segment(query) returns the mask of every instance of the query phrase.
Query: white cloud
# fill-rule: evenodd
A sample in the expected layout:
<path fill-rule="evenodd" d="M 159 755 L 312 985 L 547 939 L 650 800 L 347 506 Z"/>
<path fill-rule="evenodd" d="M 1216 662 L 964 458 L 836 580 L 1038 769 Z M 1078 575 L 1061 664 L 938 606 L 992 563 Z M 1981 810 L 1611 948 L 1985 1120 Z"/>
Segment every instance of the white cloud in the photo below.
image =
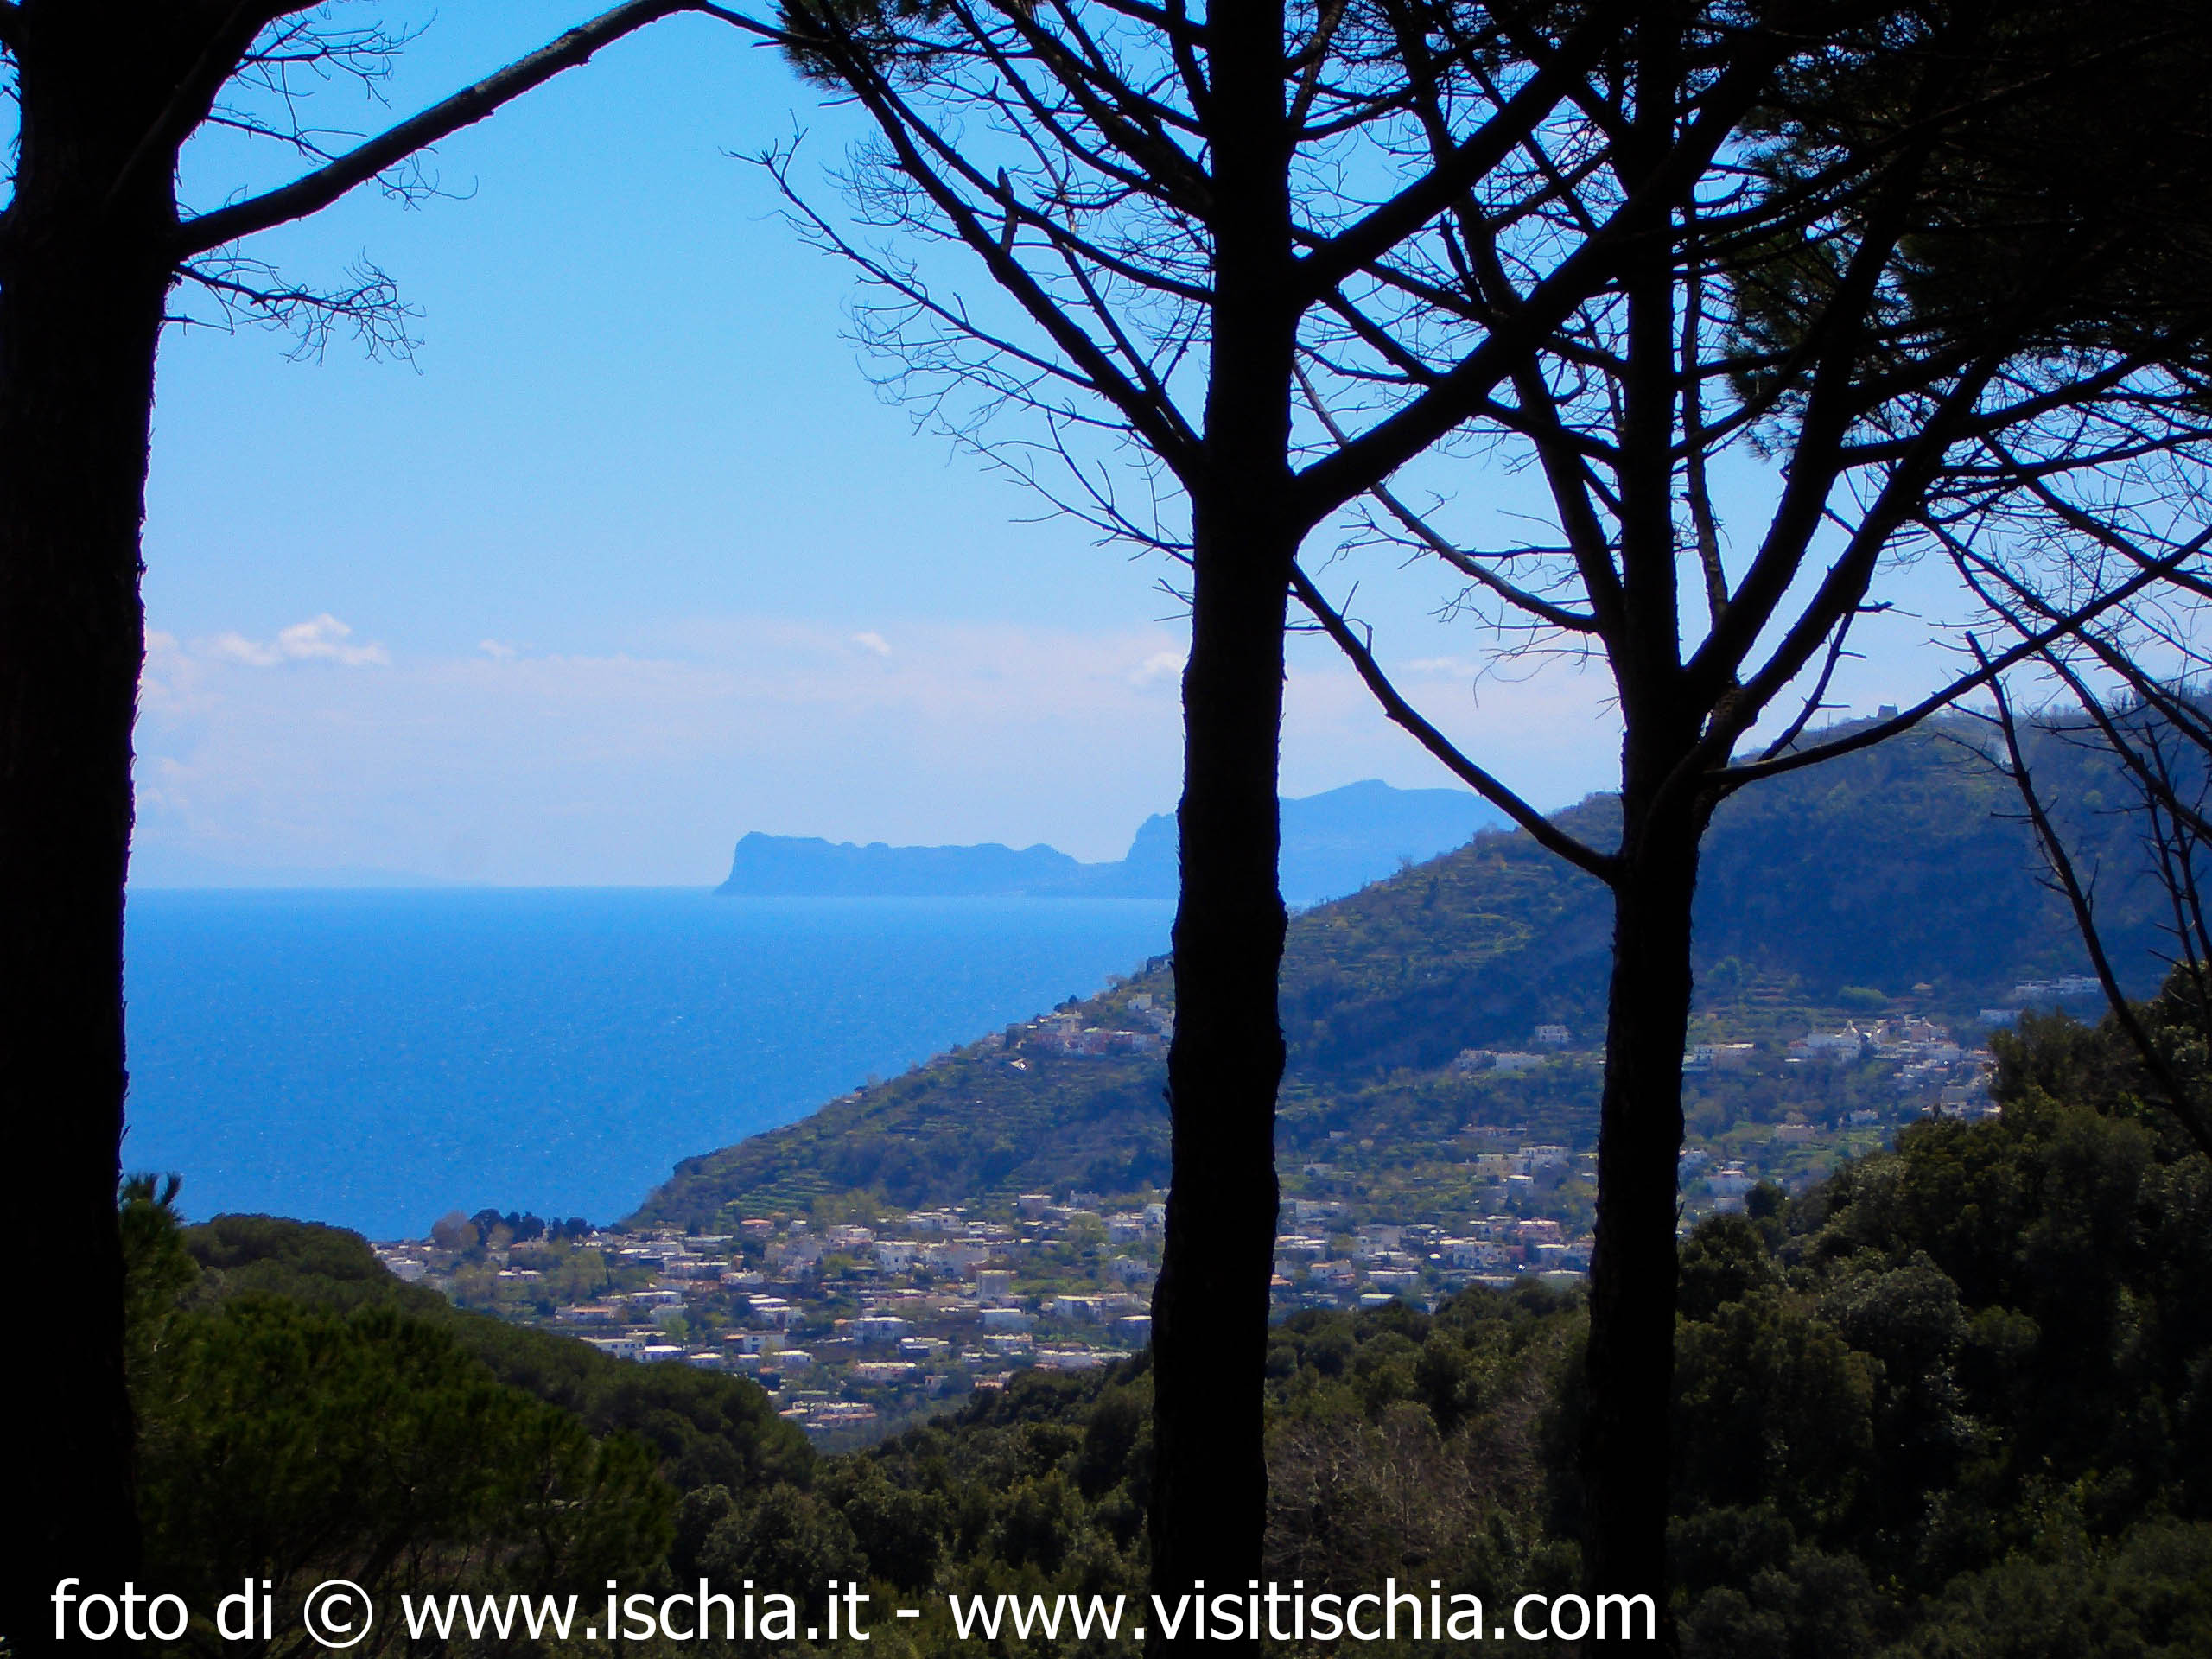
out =
<path fill-rule="evenodd" d="M 1179 677 L 1185 664 L 1185 653 L 1174 651 L 1160 651 L 1150 654 L 1130 672 L 1128 677 L 1130 684 L 1142 687 Z"/>
<path fill-rule="evenodd" d="M 853 634 L 850 638 L 852 643 L 878 656 L 887 658 L 892 655 L 892 647 L 883 635 L 877 632 L 868 631 Z"/>
<path fill-rule="evenodd" d="M 517 646 L 495 639 L 487 638 L 479 642 L 478 651 L 495 661 L 511 661 L 519 655 Z"/>
<path fill-rule="evenodd" d="M 254 666 L 274 666 L 284 660 L 281 652 L 274 645 L 259 644 L 235 632 L 226 632 L 213 639 L 209 647 L 211 654 L 226 660 Z"/>
<path fill-rule="evenodd" d="M 331 613 L 325 613 L 280 630 L 274 642 L 257 641 L 235 632 L 225 632 L 210 642 L 207 652 L 214 657 L 248 666 L 270 667 L 293 661 L 327 661 L 347 666 L 388 665 L 391 659 L 385 646 L 376 643 L 358 645 L 347 644 L 354 630 Z"/>
<path fill-rule="evenodd" d="M 1129 685 L 1128 664 L 1158 654 L 1180 660 L 1173 634 L 1154 628 L 1105 632 L 912 620 L 900 626 L 896 673 L 855 673 L 852 633 L 779 619 L 724 618 L 673 624 L 619 651 L 499 657 L 478 646 L 442 655 L 411 651 L 376 675 L 272 676 L 264 659 L 278 644 L 243 654 L 230 642 L 161 640 L 149 653 L 138 727 L 141 845 L 189 861 L 289 871 L 377 868 L 511 882 L 707 882 L 716 880 L 744 830 L 925 843 L 1045 841 L 1086 858 L 1118 858 L 1141 818 L 1173 803 L 1179 766 L 1179 721 L 1173 701 Z"/>
<path fill-rule="evenodd" d="M 851 630 L 774 617 L 692 618 L 587 653 L 406 651 L 374 674 L 271 674 L 309 647 L 367 651 L 327 626 L 246 645 L 150 632 L 138 731 L 141 845 L 173 859 L 267 871 L 381 869 L 516 883 L 708 883 L 720 878 L 736 836 L 747 830 L 912 844 L 1046 842 L 1086 860 L 1120 857 L 1141 820 L 1174 804 L 1181 767 L 1181 715 L 1172 688 L 1187 652 L 1180 631 L 1165 626 L 1103 630 L 909 619 L 899 623 L 895 672 L 857 673 Z M 1608 780 L 1618 760 L 1618 728 L 1604 705 L 1605 680 L 1561 665 L 1525 684 L 1418 678 L 1421 706 L 1471 754 L 1548 808 Z M 1372 776 L 1402 786 L 1449 786 L 1449 774 L 1393 725 L 1326 641 L 1293 640 L 1283 748 L 1285 791 L 1305 795 Z"/>

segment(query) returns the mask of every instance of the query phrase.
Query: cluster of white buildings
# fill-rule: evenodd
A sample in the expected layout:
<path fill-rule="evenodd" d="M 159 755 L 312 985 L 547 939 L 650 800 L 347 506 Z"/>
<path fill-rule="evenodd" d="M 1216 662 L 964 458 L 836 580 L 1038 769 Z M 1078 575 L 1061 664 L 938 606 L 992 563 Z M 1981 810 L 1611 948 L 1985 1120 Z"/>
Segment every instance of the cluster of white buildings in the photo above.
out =
<path fill-rule="evenodd" d="M 1095 1369 L 1149 1342 L 1151 1291 L 1166 1215 L 1162 1204 L 1108 1211 L 1089 1195 L 1029 1193 L 994 1220 L 954 1210 L 919 1211 L 889 1222 L 817 1225 L 804 1217 L 751 1218 L 727 1234 L 601 1234 L 591 1242 L 607 1261 L 613 1287 L 594 1300 L 557 1307 L 551 1322 L 613 1357 L 642 1363 L 682 1363 L 748 1375 L 769 1389 L 781 1414 L 817 1434 L 873 1428 L 933 1408 L 943 1396 L 999 1384 L 1020 1367 L 1071 1371 Z M 1397 1299 L 1425 1302 L 1471 1282 L 1508 1283 L 1526 1274 L 1573 1275 L 1587 1270 L 1588 1240 L 1567 1236 L 1556 1220 L 1497 1213 L 1452 1227 L 1360 1224 L 1342 1200 L 1294 1197 L 1286 1205 L 1274 1290 L 1286 1304 L 1372 1307 Z M 1567 1147 L 1532 1143 L 1490 1156 L 1504 1179 L 1552 1179 L 1574 1162 Z M 1071 1241 L 1082 1267 L 1069 1270 Z M 394 1260 L 419 1261 L 397 1245 Z"/>
<path fill-rule="evenodd" d="M 1038 1018 L 1020 1029 L 1016 1043 L 1020 1048 L 1065 1056 L 1147 1055 L 1163 1052 L 1174 1028 L 1173 1010 L 1158 1006 L 1150 993 L 1138 993 L 1125 999 L 1126 1016 L 1131 1024 L 1125 1027 L 1104 1027 L 1086 1023 L 1082 1013 L 1063 1010 Z"/>
<path fill-rule="evenodd" d="M 596 1252 L 607 1266 L 604 1290 L 554 1312 L 552 1322 L 615 1357 L 643 1363 L 679 1363 L 752 1375 L 770 1389 L 783 1414 L 817 1433 L 842 1433 L 922 1413 L 940 1395 L 1001 1386 L 1017 1368 L 1089 1370 L 1145 1346 L 1165 1217 L 1163 1204 L 1109 1209 L 1094 1194 L 1028 1192 L 988 1216 L 961 1207 L 919 1210 L 890 1219 L 819 1224 L 805 1215 L 748 1218 L 725 1233 L 594 1233 L 564 1248 Z M 1555 1187 L 1592 1170 L 1596 1154 L 1528 1137 L 1525 1126 L 1468 1125 L 1459 1135 L 1481 1215 L 1444 1224 L 1388 1224 L 1344 1198 L 1299 1193 L 1287 1199 L 1274 1255 L 1274 1293 L 1282 1305 L 1377 1306 L 1399 1299 L 1427 1303 L 1467 1284 L 1504 1285 L 1532 1274 L 1560 1282 L 1587 1272 L 1591 1239 L 1540 1213 Z M 1897 1065 L 1900 1090 L 1941 1087 L 1936 1110 L 1967 1116 L 1987 1109 L 1983 1073 L 1947 1030 L 1926 1020 L 1895 1018 L 1810 1034 L 1789 1046 L 1789 1061 L 1885 1059 Z M 1116 1007 L 1111 1027 L 1064 1011 L 1014 1029 L 999 1046 L 1072 1056 L 1157 1052 L 1173 1031 L 1173 1013 L 1137 995 Z M 1695 1148 L 1682 1154 L 1681 1191 L 1738 1204 L 1770 1164 L 1756 1147 L 1729 1160 Z M 1452 1070 L 1511 1074 L 1555 1062 L 1574 1042 L 1565 1025 L 1535 1026 L 1523 1051 L 1463 1051 Z M 537 1269 L 499 1256 L 494 1284 L 511 1318 L 550 1304 Z M 387 1267 L 405 1280 L 441 1283 L 452 1264 L 429 1246 L 378 1246 Z M 1683 1056 L 1690 1072 L 1729 1071 L 1754 1064 L 1752 1043 L 1698 1044 Z M 1795 1113 L 1766 1133 L 1783 1152 L 1818 1133 Z M 2075 995 L 2095 982 L 2075 978 L 2016 988 L 2016 996 Z M 1317 1179 L 1338 1173 L 1333 1161 L 1305 1166 Z"/>
<path fill-rule="evenodd" d="M 2024 982 L 2013 986 L 2010 999 L 2015 1006 L 2102 996 L 2102 983 L 2093 975 L 2070 975 L 2044 980 Z"/>
<path fill-rule="evenodd" d="M 1348 1240 L 1306 1231 L 1286 1232 L 1275 1241 L 1275 1290 L 1286 1300 L 1313 1305 L 1373 1306 L 1395 1300 L 1430 1300 L 1436 1295 L 1477 1283 L 1503 1286 L 1527 1274 L 1576 1276 L 1587 1272 L 1590 1241 L 1587 1236 L 1568 1236 L 1557 1219 L 1499 1213 L 1461 1224 L 1456 1230 L 1430 1224 L 1397 1225 L 1369 1224 Z"/>
<path fill-rule="evenodd" d="M 1695 1044 L 1686 1050 L 1682 1062 L 1684 1071 L 1702 1071 L 1718 1070 L 1739 1070 L 1747 1066 L 1756 1053 L 1756 1046 L 1749 1042 Z"/>
<path fill-rule="evenodd" d="M 957 1209 L 918 1211 L 888 1223 L 816 1225 L 804 1217 L 747 1219 L 731 1234 L 602 1235 L 596 1240 L 620 1289 L 556 1310 L 552 1322 L 614 1357 L 642 1363 L 677 1363 L 750 1375 L 769 1388 L 784 1415 L 817 1433 L 840 1433 L 925 1408 L 936 1397 L 1001 1380 L 1020 1366 L 1075 1371 L 1101 1366 L 1149 1341 L 1149 1294 L 1166 1217 L 1163 1204 L 1103 1212 L 1094 1194 L 1021 1194 L 1011 1218 L 985 1219 Z"/>
<path fill-rule="evenodd" d="M 1923 1018 L 1898 1016 L 1863 1026 L 1853 1022 L 1836 1031 L 1811 1033 L 1789 1045 L 1788 1056 L 1796 1059 L 1853 1060 L 1872 1058 L 1927 1068 L 1951 1066 L 1960 1062 L 1967 1053 L 1947 1028 Z"/>
<path fill-rule="evenodd" d="M 1533 1028 L 1528 1050 L 1496 1050 L 1471 1048 L 1459 1051 L 1451 1062 L 1450 1070 L 1461 1075 L 1491 1072 L 1507 1075 L 1529 1071 L 1542 1065 L 1573 1044 L 1573 1033 L 1567 1026 L 1556 1023 L 1541 1023 Z"/>

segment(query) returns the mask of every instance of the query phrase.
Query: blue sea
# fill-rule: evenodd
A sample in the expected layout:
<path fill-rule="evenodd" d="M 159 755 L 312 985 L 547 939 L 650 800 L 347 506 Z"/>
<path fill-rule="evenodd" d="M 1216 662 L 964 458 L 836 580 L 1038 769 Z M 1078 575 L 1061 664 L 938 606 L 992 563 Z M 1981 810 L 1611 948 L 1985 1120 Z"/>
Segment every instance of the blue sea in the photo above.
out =
<path fill-rule="evenodd" d="M 728 899 L 696 889 L 134 891 L 127 933 L 130 1071 L 124 1168 L 180 1173 L 188 1215 L 259 1211 L 336 1224 L 380 1239 L 419 1236 L 445 1211 L 493 1207 L 607 1222 L 627 1213 L 681 1159 L 794 1120 L 847 1090 L 1102 985 L 1166 949 L 1173 906 L 1147 899 Z"/>

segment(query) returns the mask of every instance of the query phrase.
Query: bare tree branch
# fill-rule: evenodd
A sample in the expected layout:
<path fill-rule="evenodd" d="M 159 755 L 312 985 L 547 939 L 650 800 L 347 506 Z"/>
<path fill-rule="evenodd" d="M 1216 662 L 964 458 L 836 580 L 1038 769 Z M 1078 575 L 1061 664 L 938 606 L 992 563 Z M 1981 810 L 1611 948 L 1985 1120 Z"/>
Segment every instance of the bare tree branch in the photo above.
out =
<path fill-rule="evenodd" d="M 1446 166 L 1427 170 L 1416 181 L 1308 254 L 1300 264 L 1301 297 L 1308 302 L 1383 254 L 1436 215 L 1509 155 L 1527 131 L 1567 93 L 1615 39 L 1621 19 L 1636 10 L 1631 4 L 1601 5 L 1498 111 L 1498 119 L 1486 123 L 1457 148 Z"/>
<path fill-rule="evenodd" d="M 1349 658 L 1387 715 L 1471 788 L 1497 807 L 1546 849 L 1611 886 L 1617 878 L 1618 858 L 1595 850 L 1562 830 L 1491 773 L 1468 758 L 1399 693 L 1376 660 L 1369 645 L 1335 607 L 1332 607 L 1298 563 L 1292 566 L 1293 592 Z"/>
<path fill-rule="evenodd" d="M 1294 485 L 1300 515 L 1310 524 L 1373 487 L 1444 436 L 1464 419 L 1467 406 L 1506 378 L 1512 355 L 1541 340 L 1592 292 L 1602 288 L 1636 238 L 1661 232 L 1672 202 L 1691 189 L 1766 87 L 1767 78 L 1792 47 L 1778 37 L 1751 30 L 1739 54 L 1702 96 L 1698 113 L 1650 177 L 1613 213 L 1599 231 L 1565 257 L 1527 298 L 1522 310 L 1452 366 L 1432 388 L 1334 453 L 1300 472 Z"/>
<path fill-rule="evenodd" d="M 1845 737 L 1770 759 L 1726 767 L 1706 775 L 1710 786 L 1727 792 L 1751 782 L 1797 770 L 1873 746 L 1915 728 L 1933 715 L 1951 707 L 1969 692 L 1990 683 L 1993 677 L 2035 656 L 2170 576 L 2185 559 L 2195 556 L 2212 536 L 2209 530 L 2183 551 L 2140 571 L 2125 583 L 2075 610 L 1972 672 L 1961 676 L 1894 717 L 1870 723 Z"/>
<path fill-rule="evenodd" d="M 2153 1039 L 2118 983 L 2095 919 L 2092 897 L 2080 880 L 2072 860 L 2038 793 L 2022 753 L 2016 722 L 2000 677 L 1978 641 L 1969 640 L 1974 655 L 1986 670 L 2007 757 L 2008 775 L 2020 795 L 2039 848 L 2067 899 L 2111 1012 L 2165 1097 L 2164 1103 L 2203 1154 L 2212 1158 L 2212 1128 L 2164 1052 Z"/>
<path fill-rule="evenodd" d="M 327 165 L 270 191 L 188 219 L 179 226 L 171 253 L 179 264 L 253 233 L 309 215 L 435 143 L 491 115 L 506 103 L 589 59 L 605 46 L 654 22 L 683 12 L 697 12 L 736 21 L 721 8 L 702 0 L 628 0 L 493 74 L 366 142 Z"/>

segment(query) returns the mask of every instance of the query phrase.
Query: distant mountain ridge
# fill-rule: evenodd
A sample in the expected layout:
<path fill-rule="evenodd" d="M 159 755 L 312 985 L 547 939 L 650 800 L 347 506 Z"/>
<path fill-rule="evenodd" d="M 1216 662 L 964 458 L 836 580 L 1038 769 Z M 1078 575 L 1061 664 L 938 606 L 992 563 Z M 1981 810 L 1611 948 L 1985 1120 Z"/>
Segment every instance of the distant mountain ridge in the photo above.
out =
<path fill-rule="evenodd" d="M 1695 923 L 1698 1040 L 1772 1021 L 1784 1007 L 1835 1021 L 1846 1008 L 1895 998 L 1963 1027 L 2024 982 L 2081 970 L 2085 958 L 2064 903 L 2038 881 L 2036 855 L 2010 785 L 1971 752 L 1986 734 L 1956 716 L 1834 762 L 1752 787 L 1723 804 L 1707 842 Z M 1603 1031 L 1611 908 L 1602 885 L 1515 833 L 1497 832 L 1293 918 L 1283 964 L 1280 1007 L 1289 1056 L 1276 1144 L 1287 1172 L 1357 1159 L 1451 1165 L 1458 1127 L 1482 1110 L 1488 1084 L 1450 1070 L 1462 1050 L 1522 1048 L 1537 1022 L 1565 1023 L 1587 1045 Z M 682 1162 L 635 1219 L 711 1224 L 860 1191 L 914 1208 L 1033 1191 L 1130 1192 L 1167 1180 L 1167 1129 L 1158 1052 L 1067 1058 L 1025 1048 L 1015 1066 L 995 1033 L 897 1078 L 846 1095 L 804 1120 Z M 2083 868 L 2101 871 L 2097 906 L 2119 972 L 2133 995 L 2147 994 L 2161 976 L 2161 894 L 2146 878 L 2121 779 L 2078 746 L 2031 735 L 2031 753 Z M 1580 1143 L 1593 1131 L 1597 1071 L 1563 1068 L 1508 1109 L 1540 1138 Z M 1172 974 L 1158 965 L 1067 1009 L 1079 1025 L 1136 1028 L 1173 996 Z M 1618 839 L 1616 801 L 1595 795 L 1554 820 L 1599 848 Z"/>
<path fill-rule="evenodd" d="M 730 876 L 717 892 L 730 896 L 856 897 L 1090 896 L 1173 899 L 1178 892 L 1176 820 L 1160 813 L 1141 824 L 1127 856 L 1116 862 L 1084 863 L 1044 843 L 1017 849 L 996 842 L 969 846 L 906 847 L 748 833 L 737 843 Z M 1286 899 L 1306 906 L 1344 896 L 1410 863 L 1419 863 L 1466 843 L 1477 832 L 1502 826 L 1503 817 L 1479 798 L 1455 790 L 1399 790 L 1376 780 L 1366 780 L 1318 795 L 1284 799 L 1281 869 Z"/>

